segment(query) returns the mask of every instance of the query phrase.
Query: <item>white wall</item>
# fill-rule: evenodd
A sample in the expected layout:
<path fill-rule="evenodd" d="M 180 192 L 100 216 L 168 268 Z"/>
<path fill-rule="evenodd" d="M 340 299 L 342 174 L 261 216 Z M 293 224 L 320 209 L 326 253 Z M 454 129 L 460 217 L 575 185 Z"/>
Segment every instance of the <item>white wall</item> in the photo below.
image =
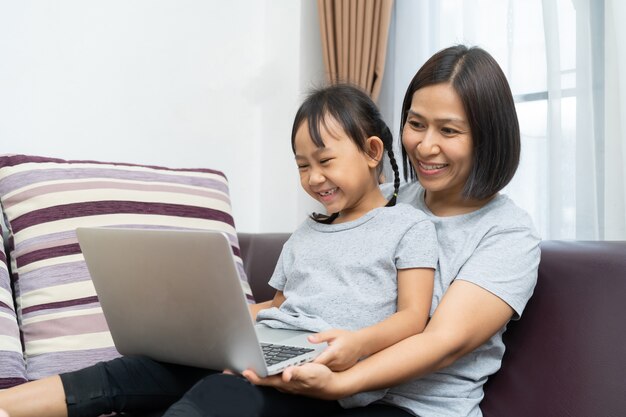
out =
<path fill-rule="evenodd" d="M 309 210 L 310 204 L 300 191 L 289 142 L 292 119 L 304 91 L 324 78 L 315 2 L 304 0 L 231 0 L 227 1 L 185 0 L 58 0 L 53 2 L 42 0 L 0 1 L 0 153 L 23 153 L 74 159 L 92 159 L 155 164 L 176 167 L 207 167 L 220 169 L 229 176 L 235 221 L 240 231 L 291 231 Z"/>

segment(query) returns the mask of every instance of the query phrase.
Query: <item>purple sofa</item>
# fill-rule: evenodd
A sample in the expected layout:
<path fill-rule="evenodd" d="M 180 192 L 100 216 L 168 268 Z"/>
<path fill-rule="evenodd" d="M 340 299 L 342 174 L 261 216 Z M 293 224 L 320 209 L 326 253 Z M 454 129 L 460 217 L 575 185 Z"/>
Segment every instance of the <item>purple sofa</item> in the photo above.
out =
<path fill-rule="evenodd" d="M 626 242 L 544 241 L 541 245 L 542 252 L 537 288 L 520 321 L 511 323 L 505 335 L 506 350 L 501 370 L 490 378 L 485 387 L 485 398 L 481 406 L 485 417 L 626 417 L 626 275 Z M 240 233 L 239 237 L 244 266 L 257 301 L 269 300 L 274 292 L 267 284 L 284 243 L 290 235 L 285 233 Z M 151 417 L 161 413 L 151 413 Z"/>
<path fill-rule="evenodd" d="M 505 335 L 506 351 L 501 370 L 490 378 L 485 388 L 485 398 L 481 405 L 485 417 L 626 417 L 626 271 L 626 242 L 544 241 L 541 245 L 542 252 L 537 288 L 520 321 L 511 323 Z M 244 234 L 239 234 L 244 265 L 257 301 L 269 300 L 274 292 L 267 284 L 287 234 Z"/>

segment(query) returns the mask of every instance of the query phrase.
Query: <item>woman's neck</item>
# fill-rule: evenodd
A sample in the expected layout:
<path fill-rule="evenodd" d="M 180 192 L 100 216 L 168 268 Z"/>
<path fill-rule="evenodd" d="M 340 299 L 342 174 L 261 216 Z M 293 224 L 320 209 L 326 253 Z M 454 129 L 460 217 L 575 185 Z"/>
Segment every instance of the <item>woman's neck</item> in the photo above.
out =
<path fill-rule="evenodd" d="M 461 193 L 430 192 L 425 189 L 424 200 L 425 204 L 432 213 L 439 217 L 444 217 L 460 215 L 470 213 L 483 207 L 496 196 L 496 194 L 484 199 L 467 199 L 463 197 Z"/>

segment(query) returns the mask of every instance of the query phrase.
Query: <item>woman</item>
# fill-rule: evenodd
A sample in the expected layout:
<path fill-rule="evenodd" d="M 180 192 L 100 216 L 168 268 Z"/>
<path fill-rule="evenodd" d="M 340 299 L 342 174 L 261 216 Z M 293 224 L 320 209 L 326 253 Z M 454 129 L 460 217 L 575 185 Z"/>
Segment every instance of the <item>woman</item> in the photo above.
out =
<path fill-rule="evenodd" d="M 499 192 L 512 178 L 518 164 L 520 148 L 519 129 L 511 92 L 503 73 L 493 58 L 481 49 L 456 46 L 438 52 L 418 72 L 410 84 L 403 103 L 401 136 L 407 176 L 418 179 L 400 189 L 399 201 L 410 203 L 426 212 L 435 225 L 440 246 L 430 321 L 424 331 L 370 356 L 345 371 L 333 372 L 323 365 L 314 363 L 287 369 L 282 375 L 261 379 L 248 370 L 243 375 L 258 388 L 235 376 L 218 374 L 202 380 L 165 414 L 170 417 L 186 415 L 229 416 L 413 416 L 479 416 L 484 381 L 499 368 L 504 349 L 502 335 L 509 320 L 519 317 L 534 288 L 539 260 L 539 242 L 529 217 L 510 200 Z M 22 415 L 47 415 L 67 415 L 66 406 L 75 400 L 72 391 L 67 393 L 57 376 L 6 394 L 0 392 L 0 406 L 8 409 L 14 417 Z M 27 410 L 11 408 L 12 404 L 23 405 L 29 402 L 37 407 Z M 351 394 L 386 389 L 355 397 Z"/>
<path fill-rule="evenodd" d="M 288 369 L 282 375 L 261 379 L 248 370 L 243 375 L 256 385 L 278 388 L 282 392 L 327 400 L 346 398 L 354 393 L 389 388 L 383 398 L 371 397 L 372 404 L 339 401 L 342 406 L 355 408 L 324 411 L 323 415 L 342 416 L 482 416 L 479 405 L 483 397 L 483 385 L 489 376 L 499 369 L 504 349 L 502 335 L 509 320 L 519 318 L 534 288 L 539 260 L 539 241 L 528 215 L 499 191 L 512 179 L 518 164 L 520 148 L 519 128 L 512 97 L 506 78 L 493 58 L 481 49 L 455 46 L 436 53 L 418 72 L 408 87 L 403 104 L 401 130 L 405 167 L 411 167 L 404 175 L 419 180 L 400 188 L 398 201 L 410 203 L 426 212 L 435 224 L 440 247 L 431 318 L 425 330 L 367 358 L 346 371 L 334 372 L 319 364 L 309 364 Z M 253 389 L 224 376 L 215 376 L 212 382 L 193 389 L 186 400 L 205 410 L 214 409 L 226 384 L 235 405 L 238 398 L 262 398 L 249 415 L 322 415 L 322 408 L 335 401 L 305 400 L 300 396 Z M 231 415 L 237 415 L 237 408 L 230 407 Z M 392 414 L 389 405 L 398 410 Z"/>

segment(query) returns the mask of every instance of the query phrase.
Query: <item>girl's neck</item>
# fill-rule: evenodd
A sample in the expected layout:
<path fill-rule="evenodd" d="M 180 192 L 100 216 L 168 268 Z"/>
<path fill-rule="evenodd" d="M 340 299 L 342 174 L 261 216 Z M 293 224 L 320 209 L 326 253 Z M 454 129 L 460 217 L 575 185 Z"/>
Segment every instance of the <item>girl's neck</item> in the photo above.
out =
<path fill-rule="evenodd" d="M 356 220 L 373 210 L 377 208 L 384 207 L 387 203 L 387 201 L 381 192 L 378 185 L 370 190 L 367 194 L 363 195 L 356 205 L 352 208 L 342 211 L 332 224 L 337 224 Z"/>
<path fill-rule="evenodd" d="M 483 207 L 497 195 L 491 196 L 485 199 L 465 199 L 461 193 L 431 192 L 424 190 L 424 200 L 425 204 L 432 213 L 439 217 L 445 217 L 465 214 L 473 212 Z"/>

